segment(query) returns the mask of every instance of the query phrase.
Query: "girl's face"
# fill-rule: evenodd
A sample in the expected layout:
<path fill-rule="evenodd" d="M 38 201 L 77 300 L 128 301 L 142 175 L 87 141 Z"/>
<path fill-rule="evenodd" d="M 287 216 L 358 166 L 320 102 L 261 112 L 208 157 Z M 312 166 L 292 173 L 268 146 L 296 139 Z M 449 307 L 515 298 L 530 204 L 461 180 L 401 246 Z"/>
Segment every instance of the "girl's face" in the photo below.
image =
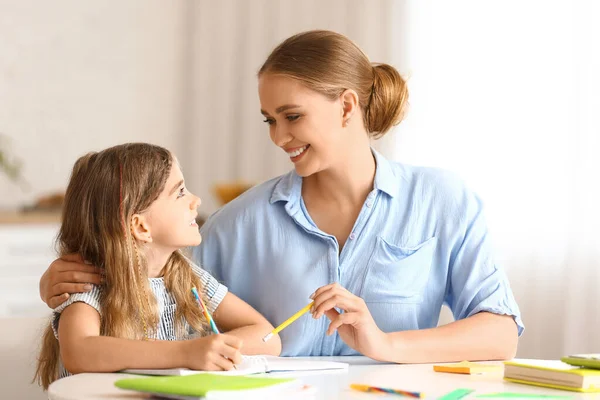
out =
<path fill-rule="evenodd" d="M 259 94 L 261 106 L 261 111 L 269 128 L 271 140 L 286 153 L 294 164 L 297 173 L 302 177 L 306 177 L 329 168 L 344 156 L 345 141 L 342 128 L 343 116 L 343 104 L 341 99 L 331 100 L 320 94 L 307 88 L 299 81 L 288 77 L 266 73 L 259 77 Z"/>
<path fill-rule="evenodd" d="M 185 247 L 198 245 L 201 241 L 201 236 L 195 219 L 198 215 L 197 210 L 201 202 L 199 198 L 188 191 L 185 186 L 183 175 L 176 160 L 172 166 L 170 174 L 162 193 L 143 214 L 148 226 L 149 233 L 152 239 L 151 246 L 171 251 Z"/>

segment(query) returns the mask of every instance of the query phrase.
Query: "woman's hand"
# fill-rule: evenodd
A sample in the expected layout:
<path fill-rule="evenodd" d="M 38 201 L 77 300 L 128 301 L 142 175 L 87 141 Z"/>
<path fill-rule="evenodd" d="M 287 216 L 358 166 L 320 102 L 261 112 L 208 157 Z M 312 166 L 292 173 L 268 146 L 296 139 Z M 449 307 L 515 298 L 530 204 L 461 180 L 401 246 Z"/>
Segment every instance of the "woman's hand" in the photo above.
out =
<path fill-rule="evenodd" d="M 331 335 L 337 330 L 342 340 L 349 346 L 360 353 L 377 360 L 383 360 L 389 344 L 387 335 L 378 328 L 363 299 L 353 294 L 335 282 L 317 289 L 310 297 L 314 302 L 312 309 L 313 318 L 317 319 L 325 314 L 331 321 L 326 335 Z M 344 313 L 339 313 L 335 308 L 342 309 Z"/>
<path fill-rule="evenodd" d="M 40 295 L 42 299 L 49 307 L 54 309 L 67 300 L 70 293 L 88 292 L 92 288 L 91 284 L 101 284 L 101 277 L 98 270 L 94 266 L 86 265 L 81 257 L 77 254 L 71 254 L 55 260 L 51 264 L 41 278 L 39 285 Z"/>
<path fill-rule="evenodd" d="M 215 334 L 208 336 L 186 341 L 185 352 L 186 367 L 195 370 L 219 371 L 224 370 L 230 370 L 234 368 L 234 364 L 240 364 L 242 361 L 241 349 L 244 342 L 234 336 L 226 334 Z"/>

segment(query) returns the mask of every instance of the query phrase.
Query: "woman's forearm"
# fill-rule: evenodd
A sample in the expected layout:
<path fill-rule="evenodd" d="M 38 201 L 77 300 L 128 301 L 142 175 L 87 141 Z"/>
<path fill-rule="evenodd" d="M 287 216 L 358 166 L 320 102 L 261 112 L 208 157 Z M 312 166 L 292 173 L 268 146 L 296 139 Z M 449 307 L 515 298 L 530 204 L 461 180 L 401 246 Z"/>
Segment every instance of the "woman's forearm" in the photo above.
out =
<path fill-rule="evenodd" d="M 381 360 L 403 363 L 414 363 L 447 362 L 467 360 L 473 361 L 480 360 L 503 360 L 513 358 L 516 354 L 518 338 L 518 333 L 516 324 L 511 316 L 482 312 L 470 317 L 442 326 L 430 329 L 395 332 L 387 334 L 388 343 L 382 345 Z"/>
<path fill-rule="evenodd" d="M 185 341 L 149 341 L 133 340 L 103 336 L 89 336 L 78 340 L 66 346 L 61 346 L 61 358 L 66 369 L 72 373 L 95 372 L 113 372 L 136 367 L 140 369 L 151 368 L 155 369 L 184 367 L 186 362 Z"/>
<path fill-rule="evenodd" d="M 229 334 L 237 337 L 243 340 L 243 346 L 241 350 L 242 354 L 249 355 L 262 354 L 279 356 L 282 348 L 281 340 L 279 335 L 274 335 L 268 342 L 263 342 L 262 338 L 274 329 L 271 325 L 267 323 L 265 324 L 257 324 L 240 327 L 227 332 Z"/>

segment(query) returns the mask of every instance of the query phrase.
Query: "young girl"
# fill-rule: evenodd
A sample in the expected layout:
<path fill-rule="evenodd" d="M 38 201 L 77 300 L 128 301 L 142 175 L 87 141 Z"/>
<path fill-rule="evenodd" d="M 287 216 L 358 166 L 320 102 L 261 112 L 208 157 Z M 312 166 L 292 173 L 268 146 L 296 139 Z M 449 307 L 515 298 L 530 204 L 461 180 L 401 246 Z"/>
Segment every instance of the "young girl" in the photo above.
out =
<path fill-rule="evenodd" d="M 272 325 L 249 305 L 230 293 L 209 274 L 191 263 L 181 252 L 181 248 L 198 245 L 201 237 L 195 220 L 200 199 L 186 190 L 182 173 L 172 154 L 164 148 L 144 143 L 120 145 L 81 157 L 75 164 L 67 190 L 58 242 L 61 256 L 77 253 L 85 260 L 100 269 L 104 282 L 93 286 L 89 292 L 71 295 L 69 299 L 54 310 L 52 322 L 45 332 L 35 377 L 45 389 L 56 379 L 73 373 L 92 372 L 111 372 L 129 368 L 168 368 L 183 367 L 202 370 L 228 370 L 241 361 L 242 343 L 244 354 L 279 354 L 281 349 L 279 338 L 265 343 L 260 338 L 273 329 Z M 216 323 L 227 334 L 209 335 L 210 329 L 192 292 L 193 287 L 197 288 Z"/>

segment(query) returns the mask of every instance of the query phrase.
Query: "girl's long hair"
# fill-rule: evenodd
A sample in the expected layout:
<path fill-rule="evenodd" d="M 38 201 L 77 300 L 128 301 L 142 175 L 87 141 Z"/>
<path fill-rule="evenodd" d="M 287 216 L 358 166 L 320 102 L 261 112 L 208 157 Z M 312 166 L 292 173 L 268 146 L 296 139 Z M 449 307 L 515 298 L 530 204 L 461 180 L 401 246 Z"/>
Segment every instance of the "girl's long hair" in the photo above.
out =
<path fill-rule="evenodd" d="M 131 232 L 132 215 L 145 211 L 156 200 L 164 188 L 174 161 L 172 154 L 162 147 L 143 143 L 128 143 L 85 155 L 78 159 L 74 166 L 66 192 L 62 216 L 62 222 L 57 241 L 60 256 L 77 253 L 100 269 L 105 279 L 101 287 L 101 335 L 132 339 L 143 339 L 146 332 L 150 338 L 154 335 L 159 321 L 157 302 L 149 287 L 146 262 Z M 204 333 L 208 331 L 206 322 L 190 291 L 194 285 L 203 293 L 201 280 L 194 274 L 188 261 L 179 250 L 171 255 L 163 270 L 165 285 L 177 304 L 175 319 L 177 337 L 184 339 L 187 334 L 185 321 L 197 332 Z M 45 332 L 40 351 L 34 380 L 47 389 L 50 383 L 58 379 L 60 348 L 50 323 Z"/>

